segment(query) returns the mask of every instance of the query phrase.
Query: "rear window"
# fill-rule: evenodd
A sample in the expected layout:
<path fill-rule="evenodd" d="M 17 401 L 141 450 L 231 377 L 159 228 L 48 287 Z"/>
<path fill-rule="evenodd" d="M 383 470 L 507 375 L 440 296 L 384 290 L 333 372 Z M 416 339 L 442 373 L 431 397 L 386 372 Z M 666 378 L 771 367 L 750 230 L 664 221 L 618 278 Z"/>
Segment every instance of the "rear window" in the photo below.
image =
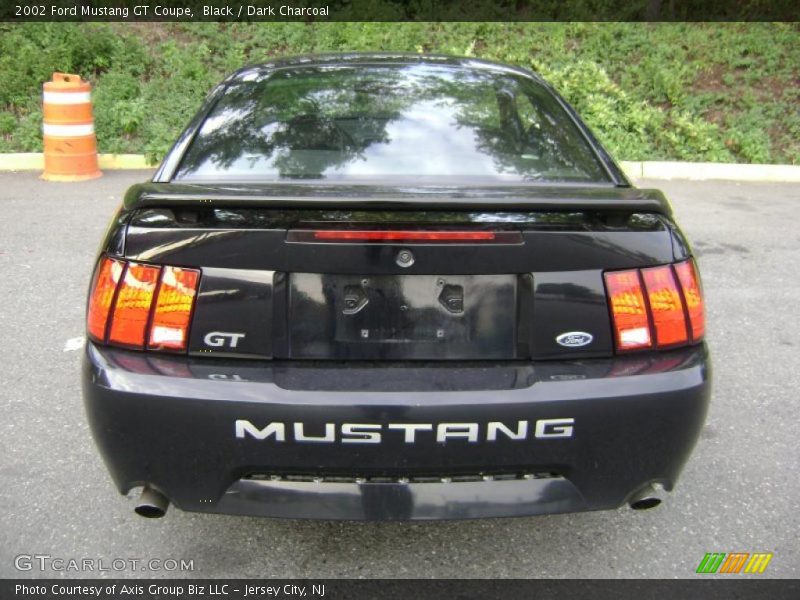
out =
<path fill-rule="evenodd" d="M 531 78 L 490 70 L 417 64 L 385 66 L 304 67 L 278 70 L 232 82 L 200 128 L 173 179 L 187 181 L 246 181 L 317 180 L 357 182 L 395 181 L 407 183 L 490 183 L 609 182 L 608 176 L 574 122 L 548 90 Z"/>

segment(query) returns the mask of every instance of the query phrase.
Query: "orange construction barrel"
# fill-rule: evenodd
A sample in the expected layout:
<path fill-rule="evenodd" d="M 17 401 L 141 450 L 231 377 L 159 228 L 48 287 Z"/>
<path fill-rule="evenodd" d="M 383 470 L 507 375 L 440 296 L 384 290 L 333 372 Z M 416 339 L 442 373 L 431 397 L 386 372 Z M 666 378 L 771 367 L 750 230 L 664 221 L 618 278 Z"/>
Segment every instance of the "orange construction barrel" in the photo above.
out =
<path fill-rule="evenodd" d="M 75 74 L 54 73 L 51 81 L 43 83 L 43 120 L 44 168 L 43 179 L 55 181 L 77 181 L 96 178 L 102 175 L 99 169 L 91 99 L 91 85 Z"/>

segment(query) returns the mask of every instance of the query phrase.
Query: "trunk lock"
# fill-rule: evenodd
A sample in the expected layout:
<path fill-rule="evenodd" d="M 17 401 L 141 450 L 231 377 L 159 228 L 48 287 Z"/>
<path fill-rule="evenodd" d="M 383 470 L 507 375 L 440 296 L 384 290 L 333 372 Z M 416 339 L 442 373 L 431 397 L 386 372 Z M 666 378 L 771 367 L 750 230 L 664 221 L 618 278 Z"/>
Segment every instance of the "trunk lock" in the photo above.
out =
<path fill-rule="evenodd" d="M 401 249 L 398 253 L 396 257 L 396 264 L 401 267 L 405 268 L 409 267 L 413 265 L 415 261 L 413 254 L 410 250 L 406 249 Z"/>

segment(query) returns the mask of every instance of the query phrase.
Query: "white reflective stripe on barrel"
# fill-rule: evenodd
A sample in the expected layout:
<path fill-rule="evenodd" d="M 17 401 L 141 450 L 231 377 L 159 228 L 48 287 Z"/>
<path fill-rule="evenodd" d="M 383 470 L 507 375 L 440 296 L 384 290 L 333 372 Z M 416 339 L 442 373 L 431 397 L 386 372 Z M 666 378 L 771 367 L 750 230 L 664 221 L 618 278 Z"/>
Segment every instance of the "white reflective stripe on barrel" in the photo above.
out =
<path fill-rule="evenodd" d="M 77 137 L 90 135 L 94 133 L 94 124 L 63 125 L 55 125 L 44 123 L 43 126 L 43 131 L 44 135 L 59 137 Z"/>
<path fill-rule="evenodd" d="M 47 104 L 68 105 L 83 104 L 91 102 L 91 96 L 90 92 L 43 92 L 43 101 Z"/>

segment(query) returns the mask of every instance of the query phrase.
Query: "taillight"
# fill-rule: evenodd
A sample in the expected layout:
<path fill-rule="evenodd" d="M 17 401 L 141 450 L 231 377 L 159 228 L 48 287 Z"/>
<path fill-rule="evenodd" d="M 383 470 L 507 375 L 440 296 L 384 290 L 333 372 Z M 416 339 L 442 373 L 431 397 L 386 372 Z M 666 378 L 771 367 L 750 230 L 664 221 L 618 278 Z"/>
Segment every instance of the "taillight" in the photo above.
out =
<path fill-rule="evenodd" d="M 116 289 L 124 269 L 124 262 L 104 257 L 97 266 L 91 288 L 87 313 L 87 330 L 90 337 L 102 343 L 105 339 L 106 325 Z"/>
<path fill-rule="evenodd" d="M 655 330 L 656 344 L 660 347 L 684 343 L 688 341 L 686 322 L 683 303 L 671 266 L 663 266 L 641 270 L 647 292 L 647 296 Z"/>
<path fill-rule="evenodd" d="M 605 273 L 605 278 L 615 330 L 616 343 L 619 350 L 629 350 L 647 348 L 651 346 L 650 326 L 638 270 L 631 270 Z"/>
<path fill-rule="evenodd" d="M 617 351 L 626 351 L 656 347 L 661 348 L 673 347 L 702 340 L 704 332 L 704 311 L 703 300 L 695 265 L 691 260 L 679 264 L 604 273 L 615 336 Z"/>
<path fill-rule="evenodd" d="M 160 268 L 130 262 L 127 267 L 114 304 L 109 335 L 109 342 L 121 345 L 142 348 L 144 344 L 146 329 L 156 285 L 158 280 Z"/>
<path fill-rule="evenodd" d="M 87 329 L 91 338 L 97 341 L 136 349 L 159 349 L 177 351 L 184 351 L 187 345 L 191 316 L 200 275 L 198 270 L 167 266 L 157 266 L 119 260 L 104 257 L 98 265 L 91 289 L 87 314 Z"/>
<path fill-rule="evenodd" d="M 190 321 L 199 275 L 199 271 L 167 266 L 163 271 L 149 337 L 148 348 L 157 349 L 182 350 L 186 349 Z"/>
<path fill-rule="evenodd" d="M 690 323 L 692 340 L 697 341 L 703 338 L 705 331 L 705 312 L 703 296 L 697 271 L 694 261 L 690 260 L 675 265 L 675 269 L 679 278 L 685 300 Z"/>

